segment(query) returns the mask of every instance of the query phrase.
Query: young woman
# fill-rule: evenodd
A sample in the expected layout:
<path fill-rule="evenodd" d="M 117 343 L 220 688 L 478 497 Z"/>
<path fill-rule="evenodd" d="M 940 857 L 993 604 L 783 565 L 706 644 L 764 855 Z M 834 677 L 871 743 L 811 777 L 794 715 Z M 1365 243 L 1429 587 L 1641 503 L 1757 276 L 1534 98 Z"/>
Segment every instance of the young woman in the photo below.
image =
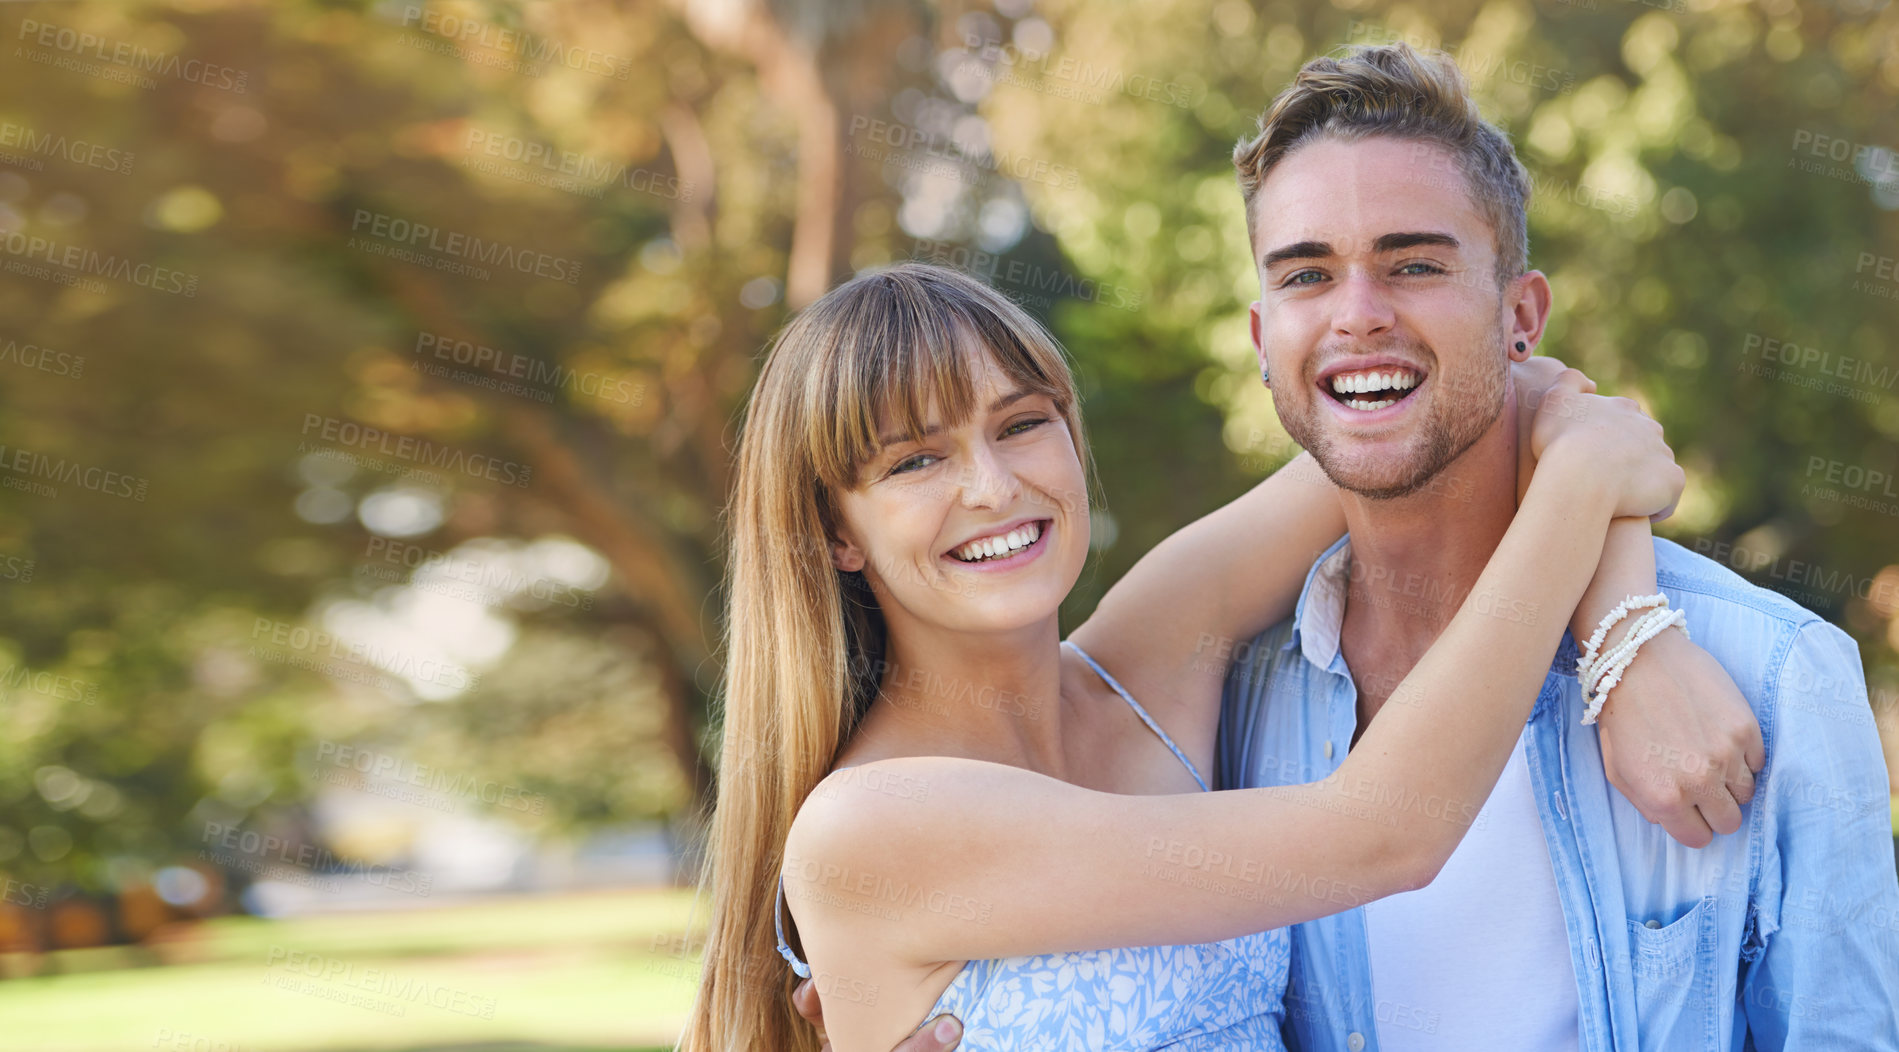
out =
<path fill-rule="evenodd" d="M 1072 377 L 1053 338 L 1003 296 L 955 272 L 912 263 L 851 280 L 796 316 L 768 354 L 747 413 L 733 505 L 723 756 L 706 883 L 713 902 L 703 978 L 682 1050 L 814 1048 L 817 1035 L 790 1012 L 792 972 L 814 978 L 829 1038 L 840 1052 L 884 1052 L 941 1011 L 960 1017 L 976 1048 L 1062 1047 L 1276 1049 L 1288 953 L 1285 926 L 1429 883 L 1495 785 L 1565 628 L 1560 618 L 1499 619 L 1465 604 L 1393 696 L 1418 701 L 1384 706 L 1331 780 L 1293 788 L 1206 792 L 1226 653 L 1290 613 L 1312 558 L 1344 530 L 1336 493 L 1305 457 L 1174 539 L 1216 573 L 1142 586 L 1162 603 L 1108 602 L 1065 644 L 1057 614 L 1088 555 L 1087 455 Z M 1572 370 L 1550 391 L 1528 434 L 1536 469 L 1514 521 L 1473 591 L 1574 609 L 1595 572 L 1610 520 L 1672 508 L 1682 478 L 1656 426 L 1624 400 L 1595 398 Z M 1081 646 L 1146 633 L 1137 669 Z M 1148 710 L 1103 669 L 1158 688 Z"/>

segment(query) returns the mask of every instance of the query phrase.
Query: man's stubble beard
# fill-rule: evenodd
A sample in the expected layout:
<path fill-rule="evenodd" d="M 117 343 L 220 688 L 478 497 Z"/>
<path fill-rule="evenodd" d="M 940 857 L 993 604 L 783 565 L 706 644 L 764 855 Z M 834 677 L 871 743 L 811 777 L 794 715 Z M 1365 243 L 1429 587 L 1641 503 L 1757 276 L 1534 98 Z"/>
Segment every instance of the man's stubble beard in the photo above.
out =
<path fill-rule="evenodd" d="M 1330 434 L 1316 425 L 1323 410 L 1315 399 L 1330 397 L 1307 382 L 1315 400 L 1303 419 L 1289 420 L 1282 413 L 1281 422 L 1290 437 L 1311 454 L 1328 478 L 1343 490 L 1371 500 L 1394 500 L 1418 493 L 1489 431 L 1503 411 L 1508 362 L 1507 355 L 1501 367 L 1476 379 L 1489 379 L 1468 404 L 1436 396 L 1430 412 L 1419 426 L 1424 442 L 1398 480 L 1378 485 L 1352 471 L 1353 466 L 1341 462 L 1330 441 Z M 1502 327 L 1495 325 L 1488 343 L 1502 351 Z"/>

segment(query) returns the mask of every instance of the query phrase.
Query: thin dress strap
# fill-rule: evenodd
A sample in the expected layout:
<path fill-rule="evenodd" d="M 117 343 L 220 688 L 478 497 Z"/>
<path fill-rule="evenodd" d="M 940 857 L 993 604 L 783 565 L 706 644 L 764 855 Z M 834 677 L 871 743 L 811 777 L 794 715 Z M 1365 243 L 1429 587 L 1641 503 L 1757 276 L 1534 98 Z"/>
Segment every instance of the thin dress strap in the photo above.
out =
<path fill-rule="evenodd" d="M 801 978 L 810 978 L 811 974 L 809 966 L 798 958 L 786 941 L 782 915 L 784 892 L 782 873 L 778 876 L 778 889 L 774 899 L 774 918 L 777 940 L 777 949 L 780 954 L 790 965 L 794 973 Z"/>
<path fill-rule="evenodd" d="M 783 920 L 783 904 L 785 897 L 782 868 L 778 878 L 778 889 L 774 899 L 774 920 L 777 942 L 777 950 L 800 978 L 811 978 L 811 972 L 808 964 L 800 960 L 789 946 L 785 936 Z M 857 765 L 853 764 L 834 768 L 832 774 L 848 769 Z"/>
<path fill-rule="evenodd" d="M 1070 647 L 1129 705 L 1150 730 L 1156 734 L 1188 770 L 1203 791 L 1210 791 L 1207 783 L 1190 759 L 1179 749 L 1171 738 L 1133 697 L 1087 653 L 1071 641 L 1064 640 L 1063 645 Z"/>

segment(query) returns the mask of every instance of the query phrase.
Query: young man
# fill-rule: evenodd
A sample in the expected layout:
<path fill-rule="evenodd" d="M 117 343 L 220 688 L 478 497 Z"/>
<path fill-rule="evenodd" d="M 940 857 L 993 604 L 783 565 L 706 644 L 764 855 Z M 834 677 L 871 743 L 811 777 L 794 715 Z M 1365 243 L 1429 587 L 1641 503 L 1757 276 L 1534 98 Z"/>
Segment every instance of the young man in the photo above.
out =
<path fill-rule="evenodd" d="M 1757 714 L 1768 760 L 1739 831 L 1693 850 L 1650 822 L 1606 782 L 1596 728 L 1584 724 L 1573 636 L 1560 649 L 1510 765 L 1448 865 L 1430 886 L 1294 927 L 1287 1041 L 1302 1050 L 1899 1048 L 1899 893 L 1887 824 L 1888 782 L 1854 642 L 1815 615 L 1668 541 L 1653 541 L 1659 584 L 1693 636 L 1730 674 Z M 1283 427 L 1346 492 L 1348 535 L 1316 561 L 1294 616 L 1244 647 L 1229 676 L 1219 742 L 1223 788 L 1300 783 L 1332 775 L 1366 723 L 1427 648 L 1476 580 L 1514 512 L 1517 441 L 1508 407 L 1508 361 L 1528 357 L 1543 332 L 1551 295 L 1544 275 L 1527 269 L 1526 177 L 1506 137 L 1480 118 L 1450 60 L 1393 44 L 1308 63 L 1235 153 L 1262 291 L 1251 312 L 1253 339 Z M 1498 617 L 1542 616 L 1499 596 Z"/>

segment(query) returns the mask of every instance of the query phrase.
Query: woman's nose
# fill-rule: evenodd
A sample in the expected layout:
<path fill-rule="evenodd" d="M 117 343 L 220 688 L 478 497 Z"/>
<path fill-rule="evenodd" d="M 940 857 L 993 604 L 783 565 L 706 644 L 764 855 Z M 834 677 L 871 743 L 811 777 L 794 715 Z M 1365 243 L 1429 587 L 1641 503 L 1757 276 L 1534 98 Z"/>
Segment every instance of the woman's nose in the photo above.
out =
<path fill-rule="evenodd" d="M 961 482 L 961 496 L 964 506 L 974 508 L 1002 508 L 1012 500 L 1018 487 L 1014 473 L 994 449 L 985 444 L 977 447 L 966 461 Z"/>

